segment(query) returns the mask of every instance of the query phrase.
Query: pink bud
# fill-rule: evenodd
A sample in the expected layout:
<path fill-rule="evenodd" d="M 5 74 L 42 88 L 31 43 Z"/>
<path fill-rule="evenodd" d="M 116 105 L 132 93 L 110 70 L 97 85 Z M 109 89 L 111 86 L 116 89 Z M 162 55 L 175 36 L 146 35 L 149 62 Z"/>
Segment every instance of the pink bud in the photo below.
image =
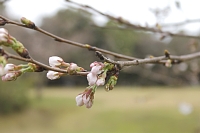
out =
<path fill-rule="evenodd" d="M 95 75 L 102 73 L 101 72 L 101 70 L 102 66 L 94 66 L 93 68 L 92 66 L 91 73 Z"/>
<path fill-rule="evenodd" d="M 93 74 L 90 72 L 91 73 L 87 74 L 87 77 L 88 83 L 90 86 L 95 84 L 97 80 L 97 76 Z"/>
<path fill-rule="evenodd" d="M 16 80 L 17 76 L 15 72 L 11 72 L 9 73 L 8 73 L 3 76 L 2 77 L 2 81 L 11 81 Z"/>
<path fill-rule="evenodd" d="M 70 63 L 69 70 L 72 71 L 76 70 L 78 68 L 77 64 L 73 63 Z"/>
<path fill-rule="evenodd" d="M 58 67 L 62 64 L 63 60 L 63 59 L 57 56 L 52 56 L 50 57 L 49 58 L 49 65 L 53 67 Z"/>
<path fill-rule="evenodd" d="M 86 108 L 91 108 L 93 104 L 94 103 L 90 100 L 91 101 L 87 101 L 89 102 L 85 104 Z"/>
<path fill-rule="evenodd" d="M 76 99 L 77 106 L 81 106 L 85 105 L 87 109 L 88 108 L 91 108 L 93 103 L 94 95 L 93 89 L 91 88 L 89 89 L 87 89 L 82 93 L 77 96 Z"/>
<path fill-rule="evenodd" d="M 99 78 L 96 83 L 97 86 L 100 86 L 101 84 L 101 86 L 105 84 L 105 78 Z"/>

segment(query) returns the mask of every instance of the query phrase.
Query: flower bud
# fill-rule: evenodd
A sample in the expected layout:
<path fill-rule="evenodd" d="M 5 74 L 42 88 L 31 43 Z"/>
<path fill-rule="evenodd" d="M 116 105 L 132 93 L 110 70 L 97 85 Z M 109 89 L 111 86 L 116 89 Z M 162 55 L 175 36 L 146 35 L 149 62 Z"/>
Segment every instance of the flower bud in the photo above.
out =
<path fill-rule="evenodd" d="M 57 67 L 61 66 L 62 62 L 64 62 L 63 59 L 57 56 L 53 56 L 49 57 L 49 65 L 52 67 Z"/>
<path fill-rule="evenodd" d="M 30 58 L 28 51 L 23 45 L 23 44 L 18 41 L 17 40 L 15 44 L 14 42 L 12 46 L 11 46 L 13 50 L 14 50 L 22 57 L 26 58 Z"/>
<path fill-rule="evenodd" d="M 4 56 L 0 56 L 0 65 L 2 65 L 4 67 L 7 63 L 7 58 L 5 54 Z"/>
<path fill-rule="evenodd" d="M 113 89 L 117 82 L 118 77 L 116 75 L 112 75 L 114 76 L 111 76 L 105 86 L 105 90 L 108 91 L 113 90 Z"/>
<path fill-rule="evenodd" d="M 18 77 L 23 73 L 20 71 L 12 71 L 14 72 L 9 72 L 2 76 L 2 81 L 13 81 L 17 79 L 17 77 Z"/>
<path fill-rule="evenodd" d="M 172 62 L 169 58 L 165 63 L 165 66 L 169 68 L 172 66 Z"/>
<path fill-rule="evenodd" d="M 31 21 L 27 19 L 24 17 L 22 17 L 21 20 L 21 22 L 27 26 L 27 27 L 31 28 L 35 28 L 35 24 Z"/>
<path fill-rule="evenodd" d="M 8 39 L 8 31 L 5 29 L 4 28 L 0 28 L 0 45 L 4 45 L 4 43 L 7 43 Z"/>
<path fill-rule="evenodd" d="M 76 95 L 76 100 L 77 106 L 83 106 L 84 104 L 83 100 L 82 99 L 82 95 L 78 95 L 77 97 Z"/>
<path fill-rule="evenodd" d="M 97 76 L 93 74 L 91 72 L 88 74 L 87 75 L 88 84 L 91 86 L 95 84 L 97 80 Z"/>
<path fill-rule="evenodd" d="M 31 70 L 31 72 L 40 72 L 44 71 L 44 68 L 42 67 L 32 63 L 28 63 L 28 65 Z"/>
<path fill-rule="evenodd" d="M 47 74 L 47 78 L 51 80 L 54 80 L 59 78 L 64 74 L 62 73 L 61 73 L 49 70 Z"/>
<path fill-rule="evenodd" d="M 94 91 L 93 88 L 88 88 L 90 89 L 87 89 L 82 93 L 77 96 L 76 95 L 76 100 L 77 106 L 81 106 L 85 105 L 87 109 L 88 108 L 91 108 L 93 104 L 94 95 Z"/>
<path fill-rule="evenodd" d="M 96 85 L 98 86 L 102 85 L 101 86 L 105 84 L 105 78 L 101 78 L 96 81 Z"/>
<path fill-rule="evenodd" d="M 74 74 L 72 73 L 76 72 L 77 67 L 78 68 L 77 64 L 73 63 L 70 63 L 70 66 L 68 68 L 68 73 L 70 74 Z"/>
<path fill-rule="evenodd" d="M 5 73 L 12 72 L 10 71 L 15 71 L 15 69 L 16 65 L 12 64 L 6 64 L 6 66 L 4 68 Z"/>

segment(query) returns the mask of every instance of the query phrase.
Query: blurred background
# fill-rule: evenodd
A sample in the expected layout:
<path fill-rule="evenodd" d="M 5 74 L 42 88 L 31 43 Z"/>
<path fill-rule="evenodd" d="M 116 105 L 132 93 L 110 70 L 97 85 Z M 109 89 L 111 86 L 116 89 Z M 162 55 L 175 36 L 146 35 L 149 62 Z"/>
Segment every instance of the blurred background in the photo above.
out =
<path fill-rule="evenodd" d="M 76 95 L 84 91 L 87 85 L 87 81 L 85 77 L 77 76 L 64 76 L 57 80 L 51 81 L 46 78 L 46 72 L 40 73 L 27 73 L 12 82 L 4 82 L 0 81 L 0 132 L 5 133 L 78 133 L 98 133 L 102 132 L 109 133 L 158 133 L 163 132 L 170 133 L 200 133 L 200 101 L 199 80 L 200 76 L 199 59 L 190 61 L 182 63 L 168 68 L 162 65 L 142 65 L 129 67 L 121 71 L 118 80 L 117 86 L 113 91 L 106 93 L 103 88 L 98 88 L 96 93 L 93 107 L 89 110 L 84 107 L 80 108 L 76 106 L 75 99 Z M 125 29 L 117 23 L 99 15 L 89 10 L 85 10 L 79 7 L 64 1 L 31 1 L 29 2 L 21 0 L 17 1 L 11 0 L 6 1 L 0 1 L 0 14 L 15 21 L 19 21 L 21 17 L 25 17 L 35 22 L 40 28 L 59 36 L 73 41 L 91 45 L 119 53 L 139 58 L 145 58 L 151 55 L 156 56 L 164 55 L 165 48 L 173 55 L 180 55 L 187 54 L 199 51 L 199 40 L 195 39 L 179 37 L 172 37 L 166 36 L 163 40 L 161 34 L 157 33 L 153 33 L 131 29 Z M 93 6 L 98 9 L 111 15 L 124 17 L 137 25 L 154 27 L 161 26 L 163 30 L 175 33 L 181 33 L 198 36 L 200 32 L 200 23 L 198 11 L 195 5 L 199 5 L 197 1 L 185 1 L 167 0 L 163 3 L 156 0 L 150 2 L 144 1 L 140 2 L 127 0 L 120 3 L 116 2 L 116 7 L 114 2 L 100 1 L 93 2 L 88 0 L 78 2 Z M 60 56 L 67 62 L 73 62 L 89 70 L 89 63 L 99 60 L 93 52 L 73 46 L 57 42 L 50 38 L 38 32 L 11 25 L 7 25 L 3 26 L 28 49 L 32 57 L 41 62 L 48 64 L 48 57 L 55 55 Z M 186 23 L 173 26 L 172 23 L 189 21 L 194 19 L 194 23 Z M 12 60 L 8 60 L 17 64 L 24 63 Z"/>

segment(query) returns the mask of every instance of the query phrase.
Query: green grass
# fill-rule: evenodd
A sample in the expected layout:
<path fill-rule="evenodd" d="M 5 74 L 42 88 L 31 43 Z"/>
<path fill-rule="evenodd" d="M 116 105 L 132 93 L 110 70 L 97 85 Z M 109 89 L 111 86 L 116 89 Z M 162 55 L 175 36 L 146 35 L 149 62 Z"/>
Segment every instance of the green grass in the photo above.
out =
<path fill-rule="evenodd" d="M 38 99 L 34 90 L 31 90 L 30 94 L 31 100 L 31 106 L 26 110 L 19 113 L 8 115 L 0 115 L 0 131 L 3 133 L 198 133 L 200 130 L 200 89 L 196 88 L 167 88 L 163 89 L 158 87 L 156 88 L 142 88 L 137 87 L 133 88 L 115 88 L 113 91 L 107 92 L 100 88 L 97 90 L 93 107 L 90 109 L 83 107 L 77 107 L 75 101 L 75 96 L 84 90 L 79 88 L 73 89 L 42 89 L 42 98 Z M 194 109 L 192 113 L 188 115 L 182 115 L 178 109 L 178 103 L 185 102 L 192 104 Z"/>

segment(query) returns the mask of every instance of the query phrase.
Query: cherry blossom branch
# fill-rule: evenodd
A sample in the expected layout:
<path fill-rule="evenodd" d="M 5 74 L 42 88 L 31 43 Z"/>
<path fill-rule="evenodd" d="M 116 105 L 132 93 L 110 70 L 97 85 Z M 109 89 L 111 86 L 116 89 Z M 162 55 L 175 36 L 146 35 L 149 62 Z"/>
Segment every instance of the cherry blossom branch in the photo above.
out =
<path fill-rule="evenodd" d="M 98 57 L 102 60 L 105 60 L 107 62 L 118 65 L 119 67 L 119 69 L 123 69 L 123 67 L 128 66 L 138 65 L 151 63 L 154 64 L 164 64 L 168 63 L 169 59 L 171 64 L 178 64 L 182 62 L 191 60 L 197 58 L 199 58 L 200 56 L 200 52 L 198 52 L 190 54 L 178 56 L 174 55 L 167 55 L 170 54 L 165 52 L 165 56 L 153 57 L 142 59 L 138 59 L 131 61 L 115 61 L 110 59 L 105 56 L 100 52 L 97 51 L 96 53 Z"/>
<path fill-rule="evenodd" d="M 0 18 L 3 20 L 0 20 L 0 25 L 11 24 L 22 27 L 34 30 L 44 34 L 52 38 L 54 38 L 55 41 L 57 41 L 73 45 L 78 47 L 85 48 L 91 51 L 99 51 L 105 54 L 111 55 L 115 57 L 128 60 L 132 60 L 136 59 L 136 58 L 129 56 L 113 52 L 112 52 L 108 50 L 103 49 L 89 45 L 90 44 L 84 44 L 68 40 L 55 35 L 44 30 L 36 26 L 34 26 L 36 25 L 32 22 L 31 21 L 32 25 L 27 25 L 19 23 L 16 22 L 8 19 L 7 18 L 0 15 Z"/>
<path fill-rule="evenodd" d="M 60 69 L 56 67 L 51 67 L 42 63 L 38 61 L 37 61 L 31 57 L 32 58 L 25 58 L 11 54 L 12 53 L 7 52 L 4 50 L 0 48 L 0 54 L 6 54 L 7 58 L 9 58 L 17 60 L 26 62 L 35 64 L 43 68 L 43 70 L 47 70 L 46 71 L 50 70 L 62 73 L 68 73 L 68 71 L 63 69 Z M 85 76 L 90 72 L 78 72 L 70 74 L 71 75 L 78 75 Z"/>
<path fill-rule="evenodd" d="M 70 0 L 65 0 L 68 2 L 78 6 L 81 7 L 89 9 L 106 17 L 119 23 L 120 24 L 126 25 L 128 29 L 129 28 L 132 28 L 136 30 L 139 30 L 151 32 L 164 34 L 166 37 L 166 35 L 179 37 L 192 38 L 199 39 L 200 37 L 200 36 L 187 35 L 181 34 L 171 33 L 173 32 L 162 31 L 161 28 L 154 28 L 146 27 L 138 25 L 133 24 L 126 20 L 121 17 L 115 17 L 108 14 L 102 12 L 90 6 L 78 3 Z"/>

